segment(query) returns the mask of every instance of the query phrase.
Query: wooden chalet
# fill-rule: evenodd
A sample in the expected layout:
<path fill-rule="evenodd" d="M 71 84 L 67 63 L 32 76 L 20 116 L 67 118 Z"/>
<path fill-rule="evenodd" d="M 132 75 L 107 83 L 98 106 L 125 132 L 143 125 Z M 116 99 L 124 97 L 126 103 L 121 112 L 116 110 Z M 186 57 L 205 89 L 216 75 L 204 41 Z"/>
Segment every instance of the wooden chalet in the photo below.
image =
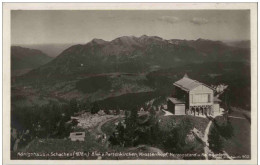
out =
<path fill-rule="evenodd" d="M 173 82 L 174 88 L 174 89 L 172 97 L 169 97 L 167 102 L 167 106 L 169 111 L 176 115 L 208 115 L 214 115 L 214 111 L 218 111 L 219 113 L 219 107 L 218 103 L 214 99 L 214 89 L 211 87 L 207 85 L 192 79 L 190 79 L 185 73 L 185 76 L 181 79 L 174 83 Z"/>

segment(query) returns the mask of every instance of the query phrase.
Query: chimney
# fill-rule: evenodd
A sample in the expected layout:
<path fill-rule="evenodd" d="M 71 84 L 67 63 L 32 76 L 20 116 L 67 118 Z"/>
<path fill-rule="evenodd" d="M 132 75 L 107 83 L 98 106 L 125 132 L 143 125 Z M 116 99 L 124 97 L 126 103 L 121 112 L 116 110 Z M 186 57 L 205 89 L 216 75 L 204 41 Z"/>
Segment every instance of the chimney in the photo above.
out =
<path fill-rule="evenodd" d="M 184 77 L 182 78 L 189 78 L 187 74 L 185 73 Z"/>

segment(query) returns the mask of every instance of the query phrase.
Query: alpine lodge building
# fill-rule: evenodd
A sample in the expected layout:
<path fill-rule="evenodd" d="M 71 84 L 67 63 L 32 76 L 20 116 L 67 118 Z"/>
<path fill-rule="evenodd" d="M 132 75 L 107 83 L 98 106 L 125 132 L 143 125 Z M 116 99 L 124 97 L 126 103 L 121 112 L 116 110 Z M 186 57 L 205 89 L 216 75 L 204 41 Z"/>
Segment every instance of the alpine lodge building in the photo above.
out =
<path fill-rule="evenodd" d="M 192 79 L 190 79 L 185 73 L 185 76 L 181 79 L 174 83 L 173 82 L 174 88 L 174 90 L 171 98 L 170 96 L 167 101 L 167 107 L 170 112 L 176 115 L 191 115 L 198 116 L 203 115 L 210 116 L 214 116 L 214 113 L 220 113 L 219 103 L 217 102 L 221 101 L 215 98 L 214 100 L 214 92 L 215 90 L 211 87 L 207 85 Z"/>

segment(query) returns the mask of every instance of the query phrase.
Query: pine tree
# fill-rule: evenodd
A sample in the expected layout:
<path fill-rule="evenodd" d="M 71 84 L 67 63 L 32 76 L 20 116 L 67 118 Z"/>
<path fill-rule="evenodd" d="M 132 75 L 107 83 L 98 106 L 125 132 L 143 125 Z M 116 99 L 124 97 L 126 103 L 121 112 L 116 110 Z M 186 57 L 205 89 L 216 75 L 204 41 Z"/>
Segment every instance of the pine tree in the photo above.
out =
<path fill-rule="evenodd" d="M 119 115 L 120 113 L 120 111 L 118 107 L 117 107 L 116 111 L 116 115 Z"/>
<path fill-rule="evenodd" d="M 234 130 L 232 125 L 230 121 L 226 121 L 228 122 L 223 123 L 220 128 L 221 136 L 222 136 L 226 139 L 228 139 L 232 137 L 234 133 Z"/>
<path fill-rule="evenodd" d="M 163 145 L 166 151 L 174 153 L 181 153 L 181 147 L 179 147 L 180 143 L 179 144 L 180 140 L 180 135 L 179 137 L 180 130 L 178 126 L 177 127 L 173 127 L 170 132 L 166 135 L 165 140 L 163 140 Z"/>
<path fill-rule="evenodd" d="M 78 112 L 79 111 L 78 104 L 77 100 L 75 98 L 71 100 L 70 100 L 69 104 L 70 110 L 72 114 Z"/>
<path fill-rule="evenodd" d="M 209 143 L 209 147 L 212 151 L 216 153 L 220 153 L 221 152 L 223 148 L 223 144 L 221 143 L 223 143 L 221 139 L 221 135 L 220 137 L 219 133 L 215 127 L 213 127 L 210 132 L 208 141 Z"/>
<path fill-rule="evenodd" d="M 124 142 L 125 138 L 124 140 L 125 134 L 125 129 L 122 123 L 120 122 L 119 122 L 116 128 L 116 129 L 118 133 L 118 140 L 121 145 L 125 143 Z"/>
<path fill-rule="evenodd" d="M 138 117 L 137 108 L 133 108 L 129 117 L 126 117 L 126 132 L 125 136 L 126 144 L 130 146 L 133 146 L 136 136 L 135 132 L 137 128 L 137 119 Z"/>
<path fill-rule="evenodd" d="M 98 102 L 94 102 L 91 109 L 91 114 L 95 114 L 98 113 L 99 109 L 99 107 L 97 103 Z"/>
<path fill-rule="evenodd" d="M 149 119 L 152 125 L 156 123 L 156 118 L 157 120 L 156 116 L 156 112 L 154 108 L 153 107 L 150 109 L 150 113 L 148 114 L 150 114 Z"/>
<path fill-rule="evenodd" d="M 153 144 L 159 144 L 161 141 L 161 132 L 159 126 L 159 122 L 158 121 L 152 125 L 150 130 L 151 130 L 150 136 L 151 135 L 150 139 L 152 139 L 151 142 Z"/>
<path fill-rule="evenodd" d="M 110 113 L 108 109 L 106 108 L 105 107 L 104 111 L 108 116 Z"/>

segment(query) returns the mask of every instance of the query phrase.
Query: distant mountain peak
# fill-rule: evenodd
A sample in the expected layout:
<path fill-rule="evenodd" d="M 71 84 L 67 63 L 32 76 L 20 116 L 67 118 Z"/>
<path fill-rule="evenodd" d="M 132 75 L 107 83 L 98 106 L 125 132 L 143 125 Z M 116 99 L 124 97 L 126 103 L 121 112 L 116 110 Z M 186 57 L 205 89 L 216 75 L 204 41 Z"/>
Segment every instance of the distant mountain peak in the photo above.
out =
<path fill-rule="evenodd" d="M 209 41 L 209 40 L 201 38 L 199 38 L 195 41 Z"/>
<path fill-rule="evenodd" d="M 139 38 L 147 38 L 149 36 L 145 35 L 143 35 Z"/>
<path fill-rule="evenodd" d="M 137 38 L 134 36 L 121 36 L 123 37 L 119 37 L 111 41 L 111 43 L 116 44 L 128 46 L 137 45 L 139 45 L 138 41 L 137 43 Z"/>
<path fill-rule="evenodd" d="M 108 42 L 102 39 L 100 39 L 94 38 L 94 39 L 90 41 L 90 43 L 97 44 L 103 44 Z"/>
<path fill-rule="evenodd" d="M 134 36 L 122 36 L 117 38 L 116 38 L 113 40 L 111 41 L 122 40 L 132 40 L 138 38 Z"/>

